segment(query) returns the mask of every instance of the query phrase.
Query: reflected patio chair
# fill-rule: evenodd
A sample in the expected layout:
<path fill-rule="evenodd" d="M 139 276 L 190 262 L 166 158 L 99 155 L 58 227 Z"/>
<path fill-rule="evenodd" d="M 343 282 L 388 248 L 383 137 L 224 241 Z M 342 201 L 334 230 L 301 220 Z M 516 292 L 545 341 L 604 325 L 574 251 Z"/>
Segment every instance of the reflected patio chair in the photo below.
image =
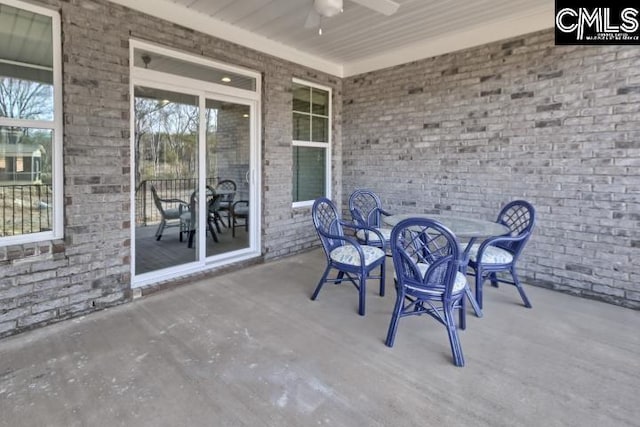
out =
<path fill-rule="evenodd" d="M 160 198 L 154 185 L 151 185 L 151 192 L 154 203 L 160 214 L 161 220 L 155 234 L 156 240 L 160 241 L 165 228 L 176 226 L 180 226 L 180 220 L 183 213 L 188 211 L 189 206 L 185 201 L 175 198 L 166 199 Z M 180 239 L 182 242 L 182 233 L 179 234 Z M 172 205 L 177 207 L 169 207 L 166 205 Z"/>
<path fill-rule="evenodd" d="M 213 221 L 214 224 L 218 233 L 221 233 L 220 222 L 224 227 L 224 222 L 220 214 L 221 206 L 224 199 L 223 195 L 216 192 L 211 186 L 207 186 L 207 191 L 208 203 L 207 207 L 208 219 L 209 222 Z M 217 237 L 213 239 L 217 242 Z"/>
<path fill-rule="evenodd" d="M 219 211 L 225 213 L 227 218 L 227 222 L 226 226 L 231 228 L 231 207 L 234 200 L 237 187 L 236 183 L 232 180 L 222 180 L 216 185 L 216 190 L 222 194 L 221 198 L 220 203 Z"/>
<path fill-rule="evenodd" d="M 389 244 L 392 227 L 384 227 L 382 223 L 382 216 L 388 216 L 391 214 L 384 210 L 378 195 L 369 190 L 359 189 L 353 192 L 349 199 L 349 209 L 353 220 L 357 225 L 367 227 L 374 228 L 382 234 L 386 247 L 389 248 Z M 361 243 L 381 247 L 381 242 L 377 234 L 369 232 L 365 229 L 359 229 L 356 233 L 356 237 Z"/>
<path fill-rule="evenodd" d="M 235 229 L 238 227 L 243 226 L 246 232 L 248 232 L 249 218 L 249 201 L 245 200 L 240 200 L 233 203 L 231 209 L 231 219 L 232 237 L 235 237 Z"/>
<path fill-rule="evenodd" d="M 197 190 L 191 194 L 190 201 L 189 210 L 181 215 L 180 220 L 181 220 L 180 224 L 181 242 L 183 233 L 188 235 L 188 248 L 192 248 L 197 227 L 198 207 L 198 199 Z M 220 231 L 215 218 L 215 215 L 211 213 L 211 205 L 216 206 L 216 200 L 219 200 L 219 197 L 212 188 L 207 187 L 208 206 L 207 219 L 207 225 L 208 229 L 211 234 L 214 241 L 217 242 L 219 241 L 213 226 L 214 222 L 217 227 L 219 233 Z"/>
<path fill-rule="evenodd" d="M 344 280 L 348 280 L 357 288 L 359 295 L 359 303 L 358 314 L 365 315 L 365 308 L 366 282 L 367 278 L 380 279 L 380 296 L 384 296 L 385 266 L 385 247 L 384 242 L 381 248 L 373 246 L 361 245 L 355 238 L 344 236 L 343 227 L 356 228 L 353 224 L 340 220 L 335 206 L 332 201 L 326 198 L 319 198 L 314 203 L 312 209 L 312 217 L 315 228 L 321 241 L 326 258 L 327 266 L 311 298 L 315 300 L 323 285 L 327 282 L 339 284 Z M 380 232 L 373 229 L 368 229 L 372 233 L 376 234 L 380 239 L 384 240 Z M 377 276 L 371 276 L 372 271 L 379 267 L 381 273 Z M 329 278 L 329 273 L 334 269 L 338 271 L 335 278 Z"/>
<path fill-rule="evenodd" d="M 480 309 L 483 305 L 483 284 L 485 280 L 489 279 L 494 287 L 498 287 L 498 283 L 504 283 L 516 286 L 525 306 L 530 309 L 532 306 L 519 280 L 516 269 L 516 264 L 519 257 L 530 237 L 535 223 L 535 209 L 528 201 L 517 200 L 509 203 L 503 207 L 499 214 L 496 222 L 507 226 L 511 231 L 510 235 L 491 238 L 486 240 L 480 244 L 474 244 L 469 250 L 469 268 L 474 271 L 469 273 L 475 276 L 475 296 Z M 512 281 L 499 277 L 498 272 L 510 272 Z"/>
<path fill-rule="evenodd" d="M 462 302 L 465 295 L 466 279 L 465 275 L 459 271 L 462 256 L 457 239 L 450 230 L 434 220 L 423 218 L 408 218 L 397 224 L 393 229 L 391 236 L 391 249 L 395 273 L 397 296 L 385 344 L 389 347 L 393 346 L 400 318 L 413 315 L 429 315 L 446 327 L 453 356 L 453 361 L 456 366 L 464 366 L 463 354 L 454 318 L 454 310 L 458 309 L 463 325 L 464 307 Z"/>

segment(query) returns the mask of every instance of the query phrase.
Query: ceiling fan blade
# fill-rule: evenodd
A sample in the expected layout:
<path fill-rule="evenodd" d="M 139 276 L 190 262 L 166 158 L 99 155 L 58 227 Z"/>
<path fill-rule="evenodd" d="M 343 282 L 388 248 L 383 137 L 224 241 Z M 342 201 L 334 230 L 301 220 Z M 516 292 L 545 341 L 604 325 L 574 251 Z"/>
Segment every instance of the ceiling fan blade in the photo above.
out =
<path fill-rule="evenodd" d="M 311 8 L 307 16 L 306 20 L 304 24 L 304 28 L 318 28 L 320 25 L 321 17 L 315 9 Z"/>
<path fill-rule="evenodd" d="M 388 16 L 394 14 L 398 9 L 400 5 L 396 2 L 391 0 L 350 0 L 353 2 L 373 10 L 384 15 Z"/>

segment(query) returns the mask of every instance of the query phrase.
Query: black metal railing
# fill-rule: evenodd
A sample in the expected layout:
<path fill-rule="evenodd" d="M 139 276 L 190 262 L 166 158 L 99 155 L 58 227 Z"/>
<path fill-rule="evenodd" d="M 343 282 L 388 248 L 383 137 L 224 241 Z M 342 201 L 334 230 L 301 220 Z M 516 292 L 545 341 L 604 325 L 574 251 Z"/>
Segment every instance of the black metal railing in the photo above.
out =
<path fill-rule="evenodd" d="M 29 184 L 19 185 L 12 184 L 8 185 L 0 185 L 0 237 L 34 233 L 51 230 L 52 225 L 53 205 L 53 194 L 52 189 L 49 185 L 35 184 Z"/>
<path fill-rule="evenodd" d="M 144 180 L 136 187 L 135 198 L 136 225 L 146 225 L 150 223 L 156 223 L 160 221 L 160 215 L 154 204 L 153 198 L 151 192 L 151 186 L 154 186 L 160 199 L 178 199 L 183 201 L 188 204 L 192 193 L 196 189 L 197 183 L 197 178 L 190 178 L 186 179 L 160 179 Z M 207 185 L 214 187 L 218 181 L 218 177 L 206 178 Z M 176 206 L 167 206 L 171 208 Z"/>

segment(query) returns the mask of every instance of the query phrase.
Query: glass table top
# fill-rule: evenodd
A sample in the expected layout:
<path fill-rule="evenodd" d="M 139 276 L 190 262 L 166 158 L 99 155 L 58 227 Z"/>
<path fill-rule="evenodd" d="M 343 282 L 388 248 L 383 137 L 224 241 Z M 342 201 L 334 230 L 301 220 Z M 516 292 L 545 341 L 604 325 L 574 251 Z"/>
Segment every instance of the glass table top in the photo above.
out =
<path fill-rule="evenodd" d="M 495 222 L 479 219 L 461 217 L 453 215 L 431 214 L 398 214 L 389 216 L 382 217 L 383 222 L 390 226 L 394 226 L 404 219 L 411 218 L 423 218 L 432 219 L 439 222 L 452 231 L 457 237 L 466 239 L 477 238 L 484 238 L 509 234 L 509 228 L 501 224 Z"/>

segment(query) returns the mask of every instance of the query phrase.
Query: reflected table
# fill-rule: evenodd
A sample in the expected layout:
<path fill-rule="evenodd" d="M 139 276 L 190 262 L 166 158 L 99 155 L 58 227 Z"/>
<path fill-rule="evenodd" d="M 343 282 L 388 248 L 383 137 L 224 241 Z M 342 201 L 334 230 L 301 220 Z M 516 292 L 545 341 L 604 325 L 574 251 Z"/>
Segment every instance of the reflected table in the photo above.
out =
<path fill-rule="evenodd" d="M 491 237 L 506 235 L 510 233 L 510 229 L 504 225 L 494 222 L 480 219 L 461 217 L 453 215 L 433 214 L 398 214 L 387 216 L 382 218 L 383 222 L 390 226 L 394 226 L 403 220 L 409 218 L 424 218 L 434 220 L 442 224 L 455 234 L 459 241 L 467 244 L 464 250 L 461 271 L 466 274 L 466 269 L 469 259 L 469 251 L 477 239 L 484 240 Z M 467 284 L 465 292 L 477 316 L 482 318 L 482 312 L 478 305 L 476 300 Z"/>

